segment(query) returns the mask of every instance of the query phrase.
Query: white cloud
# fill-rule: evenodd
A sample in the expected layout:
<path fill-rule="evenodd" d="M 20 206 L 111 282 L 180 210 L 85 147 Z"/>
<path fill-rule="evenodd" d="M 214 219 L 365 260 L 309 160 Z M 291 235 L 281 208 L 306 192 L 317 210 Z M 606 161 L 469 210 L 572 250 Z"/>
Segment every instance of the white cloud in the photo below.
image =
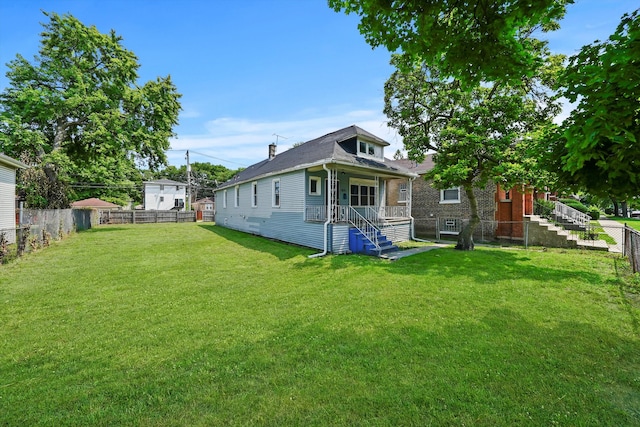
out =
<path fill-rule="evenodd" d="M 245 167 L 265 159 L 268 155 L 268 144 L 278 141 L 277 151 L 281 153 L 292 147 L 295 143 L 308 141 L 326 134 L 354 124 L 391 143 L 385 150 L 386 157 L 392 157 L 397 149 L 402 149 L 401 139 L 397 132 L 386 125 L 386 117 L 380 112 L 373 110 L 353 110 L 340 113 L 336 112 L 327 116 L 304 117 L 291 120 L 272 121 L 235 117 L 221 117 L 206 122 L 205 126 L 207 133 L 198 135 L 182 134 L 171 141 L 172 151 L 168 152 L 169 164 L 176 166 L 185 164 L 185 151 L 190 149 L 190 160 L 220 164 L 233 169 L 241 166 Z"/>

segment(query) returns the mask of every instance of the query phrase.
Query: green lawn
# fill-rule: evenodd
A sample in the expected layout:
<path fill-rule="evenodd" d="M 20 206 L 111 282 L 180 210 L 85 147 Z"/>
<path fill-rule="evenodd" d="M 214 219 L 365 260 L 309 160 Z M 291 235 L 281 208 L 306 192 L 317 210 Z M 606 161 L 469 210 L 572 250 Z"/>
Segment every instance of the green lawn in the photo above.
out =
<path fill-rule="evenodd" d="M 618 222 L 622 224 L 626 224 L 630 227 L 640 231 L 640 219 L 636 218 L 629 218 L 613 217 L 608 218 Z"/>
<path fill-rule="evenodd" d="M 356 255 L 307 259 L 313 251 L 203 224 L 156 224 L 127 226 L 106 226 L 78 234 L 0 268 L 0 425 L 151 425 L 155 426 L 214 425 L 312 426 L 316 425 L 589 426 L 640 426 L 640 279 L 629 275 L 626 260 L 602 252 L 481 248 L 469 253 L 440 248 L 394 262 Z"/>

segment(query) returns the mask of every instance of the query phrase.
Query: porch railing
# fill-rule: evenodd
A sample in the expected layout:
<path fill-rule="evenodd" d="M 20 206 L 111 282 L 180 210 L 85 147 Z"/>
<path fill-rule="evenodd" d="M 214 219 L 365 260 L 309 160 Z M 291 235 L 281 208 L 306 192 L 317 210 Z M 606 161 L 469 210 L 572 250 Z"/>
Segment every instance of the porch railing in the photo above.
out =
<path fill-rule="evenodd" d="M 361 232 L 375 247 L 375 249 L 379 251 L 380 249 L 378 238 L 378 233 L 379 229 L 371 222 L 362 215 L 352 207 L 348 207 L 348 222 Z"/>
<path fill-rule="evenodd" d="M 371 207 L 353 208 L 349 206 L 338 205 L 334 207 L 332 221 L 347 221 L 349 217 L 348 210 L 353 209 L 370 222 L 377 224 L 386 222 L 391 219 L 405 219 L 409 218 L 409 208 L 406 206 L 387 206 L 375 208 Z M 308 205 L 305 209 L 305 221 L 326 221 L 327 217 L 327 209 L 325 205 Z"/>

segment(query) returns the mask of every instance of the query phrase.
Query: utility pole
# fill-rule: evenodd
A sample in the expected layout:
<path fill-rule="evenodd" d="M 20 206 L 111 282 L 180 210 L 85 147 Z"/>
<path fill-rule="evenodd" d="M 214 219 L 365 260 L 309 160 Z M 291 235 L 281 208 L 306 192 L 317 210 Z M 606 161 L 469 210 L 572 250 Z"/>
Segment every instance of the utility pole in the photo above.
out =
<path fill-rule="evenodd" d="M 186 158 L 187 180 L 187 194 L 186 207 L 186 211 L 190 211 L 191 203 L 191 170 L 189 158 L 189 152 L 187 149 L 186 154 Z"/>

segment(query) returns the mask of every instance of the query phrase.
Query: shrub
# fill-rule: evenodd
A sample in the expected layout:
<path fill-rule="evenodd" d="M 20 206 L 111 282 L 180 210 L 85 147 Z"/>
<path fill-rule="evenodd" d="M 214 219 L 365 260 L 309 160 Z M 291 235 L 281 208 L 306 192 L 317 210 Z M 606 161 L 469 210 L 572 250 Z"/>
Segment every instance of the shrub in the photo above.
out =
<path fill-rule="evenodd" d="M 595 206 L 591 206 L 588 210 L 588 214 L 591 218 L 593 220 L 597 220 L 599 219 L 601 214 L 600 210 L 596 207 Z"/>
<path fill-rule="evenodd" d="M 574 199 L 561 199 L 560 202 L 577 210 L 583 213 L 588 213 L 589 208 L 583 204 L 581 202 Z"/>

